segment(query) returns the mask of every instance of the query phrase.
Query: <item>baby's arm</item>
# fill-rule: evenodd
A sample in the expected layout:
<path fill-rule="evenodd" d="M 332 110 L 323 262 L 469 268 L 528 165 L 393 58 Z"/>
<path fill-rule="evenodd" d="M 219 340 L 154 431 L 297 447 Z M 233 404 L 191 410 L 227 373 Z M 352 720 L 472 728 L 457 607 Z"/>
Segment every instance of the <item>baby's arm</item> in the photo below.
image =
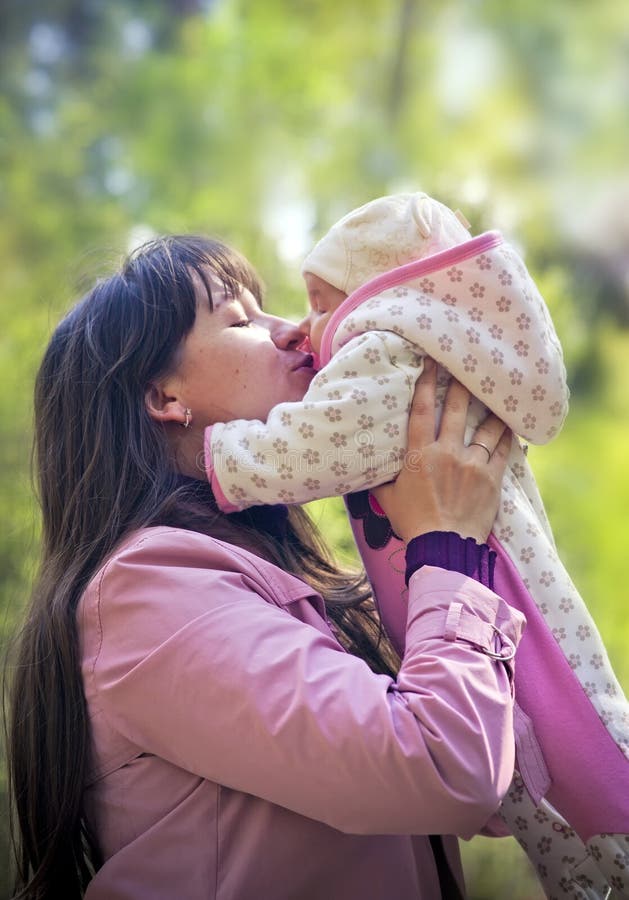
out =
<path fill-rule="evenodd" d="M 559 432 L 567 411 L 569 394 L 561 346 L 546 304 L 519 254 L 505 242 L 492 251 L 465 261 L 455 274 L 463 278 L 460 286 L 461 300 L 457 308 L 462 317 L 456 326 L 461 341 L 454 340 L 460 350 L 452 364 L 441 354 L 431 352 L 431 346 L 426 347 L 430 355 L 447 366 L 451 373 L 508 425 L 514 433 L 535 444 L 545 444 Z"/>
<path fill-rule="evenodd" d="M 332 349 L 339 347 L 357 331 L 382 330 L 396 331 L 415 344 L 417 353 L 432 357 L 510 427 L 513 432 L 536 444 L 545 444 L 558 433 L 567 411 L 568 391 L 561 347 L 546 305 L 519 255 L 497 233 L 489 232 L 461 247 L 401 268 L 366 287 L 360 302 L 339 324 L 333 338 Z M 452 254 L 458 254 L 454 263 Z"/>
<path fill-rule="evenodd" d="M 205 445 L 206 472 L 222 510 L 233 511 L 260 504 L 298 503 L 359 490 L 389 481 L 398 473 L 406 444 L 408 414 L 415 382 L 422 370 L 423 358 L 399 335 L 370 332 L 356 337 L 346 344 L 316 376 L 302 402 L 280 404 L 272 409 L 266 422 L 242 420 L 216 424 L 206 430 Z"/>

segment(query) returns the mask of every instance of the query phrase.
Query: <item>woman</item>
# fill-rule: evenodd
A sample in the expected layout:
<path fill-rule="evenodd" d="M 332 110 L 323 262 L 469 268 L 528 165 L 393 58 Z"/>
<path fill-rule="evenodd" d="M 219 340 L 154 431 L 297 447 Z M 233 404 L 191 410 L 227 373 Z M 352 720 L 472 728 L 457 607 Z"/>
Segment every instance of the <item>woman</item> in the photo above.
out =
<path fill-rule="evenodd" d="M 486 587 L 491 567 L 485 540 L 494 517 L 511 436 L 494 416 L 485 421 L 475 436 L 493 450 L 489 461 L 461 444 L 469 394 L 458 384 L 450 392 L 438 439 L 434 439 L 434 370 L 419 381 L 410 421 L 407 462 L 395 484 L 378 488 L 378 498 L 408 548 L 409 604 L 406 653 L 399 669 L 382 643 L 363 582 L 336 570 L 303 510 L 262 507 L 231 516 L 221 515 L 201 474 L 203 429 L 215 420 L 265 418 L 273 404 L 302 397 L 313 374 L 298 328 L 261 310 L 259 282 L 247 262 L 219 242 L 177 236 L 146 245 L 112 278 L 96 286 L 58 326 L 45 355 L 36 384 L 36 447 L 43 520 L 43 561 L 13 675 L 9 771 L 16 813 L 20 897 L 157 898 L 287 898 L 427 898 L 460 896 L 455 842 L 426 837 L 431 834 L 473 835 L 496 810 L 513 772 L 511 662 L 523 620 Z M 444 540 L 431 532 L 457 532 Z"/>

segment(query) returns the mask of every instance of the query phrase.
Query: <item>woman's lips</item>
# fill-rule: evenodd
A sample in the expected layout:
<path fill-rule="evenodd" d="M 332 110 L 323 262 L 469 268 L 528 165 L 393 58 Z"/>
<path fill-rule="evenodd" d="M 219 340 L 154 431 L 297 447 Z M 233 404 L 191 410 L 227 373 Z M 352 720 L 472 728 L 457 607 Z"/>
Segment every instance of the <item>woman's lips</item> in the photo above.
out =
<path fill-rule="evenodd" d="M 314 360 L 312 353 L 308 353 L 294 366 L 292 370 L 294 371 L 302 369 L 312 369 Z"/>

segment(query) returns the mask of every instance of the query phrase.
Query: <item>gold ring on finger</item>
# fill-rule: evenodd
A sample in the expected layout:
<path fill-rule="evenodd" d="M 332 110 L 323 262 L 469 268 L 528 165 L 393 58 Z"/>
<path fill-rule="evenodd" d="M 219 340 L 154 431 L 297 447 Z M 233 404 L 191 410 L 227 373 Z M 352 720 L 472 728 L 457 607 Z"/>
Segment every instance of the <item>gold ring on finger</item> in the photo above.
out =
<path fill-rule="evenodd" d="M 492 453 L 488 446 L 483 443 L 479 441 L 472 441 L 469 446 L 478 446 L 484 449 L 487 453 L 488 458 L 487 462 L 489 462 L 491 458 Z"/>

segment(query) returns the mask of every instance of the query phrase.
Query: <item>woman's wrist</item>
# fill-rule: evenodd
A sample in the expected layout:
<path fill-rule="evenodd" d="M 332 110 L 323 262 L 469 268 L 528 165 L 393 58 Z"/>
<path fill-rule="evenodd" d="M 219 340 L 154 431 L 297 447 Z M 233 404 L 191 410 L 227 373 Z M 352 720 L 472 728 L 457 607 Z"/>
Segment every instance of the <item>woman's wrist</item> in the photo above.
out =
<path fill-rule="evenodd" d="M 433 531 L 415 537 L 408 541 L 406 549 L 406 581 L 407 585 L 411 575 L 425 564 L 459 572 L 473 578 L 493 590 L 493 577 L 496 555 L 486 543 L 479 543 L 472 537 L 463 538 L 455 532 Z"/>

